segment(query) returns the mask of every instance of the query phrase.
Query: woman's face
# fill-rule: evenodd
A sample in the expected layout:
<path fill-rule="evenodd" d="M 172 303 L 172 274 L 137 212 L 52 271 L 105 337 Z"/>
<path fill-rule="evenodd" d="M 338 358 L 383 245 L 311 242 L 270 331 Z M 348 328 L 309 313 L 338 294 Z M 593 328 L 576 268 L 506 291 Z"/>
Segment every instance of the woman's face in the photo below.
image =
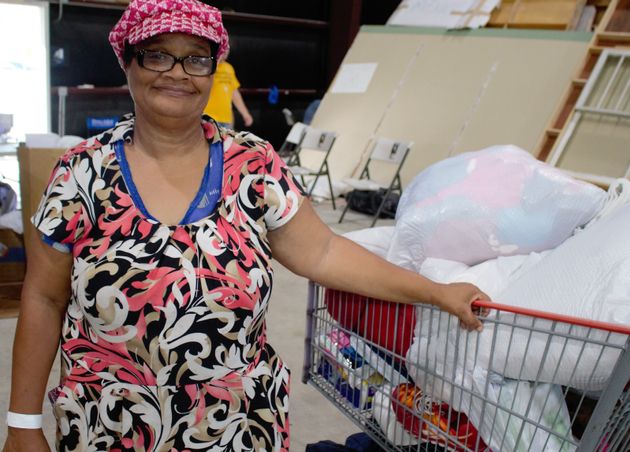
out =
<path fill-rule="evenodd" d="M 186 73 L 180 63 L 176 63 L 172 69 L 166 72 L 157 72 L 146 69 L 139 65 L 136 56 L 126 68 L 127 78 L 136 109 L 136 113 L 151 116 L 159 116 L 171 118 L 183 118 L 190 117 L 193 121 L 200 117 L 208 99 L 214 76 L 192 76 Z M 211 56 L 211 48 L 209 43 L 201 38 L 180 33 L 168 33 L 155 36 L 140 43 L 135 46 L 136 50 L 144 50 L 158 51 L 172 55 L 176 57 L 201 56 L 206 57 Z"/>

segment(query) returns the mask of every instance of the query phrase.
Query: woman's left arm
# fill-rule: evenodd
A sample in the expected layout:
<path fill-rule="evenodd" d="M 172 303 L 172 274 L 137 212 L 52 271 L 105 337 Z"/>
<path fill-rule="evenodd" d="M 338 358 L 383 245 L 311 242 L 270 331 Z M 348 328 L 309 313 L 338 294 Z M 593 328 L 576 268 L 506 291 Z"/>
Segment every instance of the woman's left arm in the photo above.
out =
<path fill-rule="evenodd" d="M 482 328 L 481 322 L 473 312 L 471 307 L 472 301 L 489 298 L 474 285 L 464 283 L 442 284 L 434 282 L 420 275 L 392 264 L 351 241 L 332 232 L 329 227 L 322 222 L 315 212 L 309 200 L 305 199 L 295 216 L 285 225 L 268 233 L 274 258 L 294 273 L 306 277 L 327 287 L 347 291 L 385 300 L 404 303 L 424 302 L 432 304 L 459 317 L 464 327 L 477 330 Z"/>

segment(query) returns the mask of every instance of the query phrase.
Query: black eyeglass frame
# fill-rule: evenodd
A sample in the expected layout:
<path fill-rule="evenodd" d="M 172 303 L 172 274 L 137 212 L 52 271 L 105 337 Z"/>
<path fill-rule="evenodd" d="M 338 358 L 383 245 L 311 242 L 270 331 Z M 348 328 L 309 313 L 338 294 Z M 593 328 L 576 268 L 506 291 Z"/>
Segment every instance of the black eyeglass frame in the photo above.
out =
<path fill-rule="evenodd" d="M 190 55 L 183 57 L 177 57 L 168 53 L 160 51 L 147 49 L 141 49 L 137 50 L 134 50 L 134 55 L 140 67 L 150 71 L 161 73 L 167 72 L 171 70 L 179 63 L 186 74 L 199 77 L 208 76 L 212 75 L 216 72 L 217 66 L 217 61 L 215 56 L 207 56 Z M 163 70 L 158 70 L 147 67 L 144 64 L 144 57 L 147 52 L 155 53 L 172 58 L 172 64 L 170 68 Z M 199 58 L 211 60 L 212 64 L 210 72 L 207 74 L 191 74 L 186 68 L 185 62 L 191 58 Z"/>

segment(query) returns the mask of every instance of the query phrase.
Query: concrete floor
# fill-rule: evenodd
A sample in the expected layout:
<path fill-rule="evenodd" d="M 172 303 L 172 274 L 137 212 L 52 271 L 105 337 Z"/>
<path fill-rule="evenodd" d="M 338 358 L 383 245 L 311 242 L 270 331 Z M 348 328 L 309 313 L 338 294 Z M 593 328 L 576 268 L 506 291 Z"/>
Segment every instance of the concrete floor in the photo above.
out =
<path fill-rule="evenodd" d="M 305 317 L 307 292 L 307 281 L 291 273 L 276 262 L 275 269 L 275 281 L 268 319 L 268 327 L 269 341 L 292 370 L 291 389 L 291 451 L 304 451 L 307 444 L 327 439 L 343 444 L 348 436 L 358 431 L 358 427 L 347 418 L 311 386 L 302 384 L 301 379 L 304 348 Z M 0 319 L 0 383 L 0 436 L 0 446 L 4 444 L 6 434 L 5 417 L 8 406 L 11 365 L 11 351 L 16 319 Z M 336 232 L 341 233 L 369 227 L 372 218 L 349 211 L 341 226 L 337 222 L 341 212 L 339 204 L 335 212 L 329 202 L 322 202 L 314 206 L 321 218 Z M 53 445 L 55 427 L 54 418 L 46 400 L 44 410 L 44 429 L 47 437 Z M 53 368 L 49 382 L 49 388 L 56 385 L 59 369 L 57 363 Z M 392 220 L 380 220 L 377 226 L 392 224 Z"/>

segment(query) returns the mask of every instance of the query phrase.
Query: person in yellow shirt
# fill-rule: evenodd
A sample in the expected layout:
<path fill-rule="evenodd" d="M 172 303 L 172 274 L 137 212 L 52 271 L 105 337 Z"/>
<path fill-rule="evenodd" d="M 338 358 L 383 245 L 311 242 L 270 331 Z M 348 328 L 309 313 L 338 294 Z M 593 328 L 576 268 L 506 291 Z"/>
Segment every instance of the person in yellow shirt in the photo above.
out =
<path fill-rule="evenodd" d="M 240 84 L 236 76 L 235 71 L 232 65 L 226 61 L 228 55 L 224 55 L 219 61 L 216 71 L 214 75 L 214 79 L 208 102 L 204 110 L 204 114 L 208 115 L 214 119 L 220 125 L 232 129 L 234 126 L 234 117 L 232 107 L 232 103 L 242 116 L 245 127 L 250 127 L 253 123 L 253 119 L 239 91 Z"/>

